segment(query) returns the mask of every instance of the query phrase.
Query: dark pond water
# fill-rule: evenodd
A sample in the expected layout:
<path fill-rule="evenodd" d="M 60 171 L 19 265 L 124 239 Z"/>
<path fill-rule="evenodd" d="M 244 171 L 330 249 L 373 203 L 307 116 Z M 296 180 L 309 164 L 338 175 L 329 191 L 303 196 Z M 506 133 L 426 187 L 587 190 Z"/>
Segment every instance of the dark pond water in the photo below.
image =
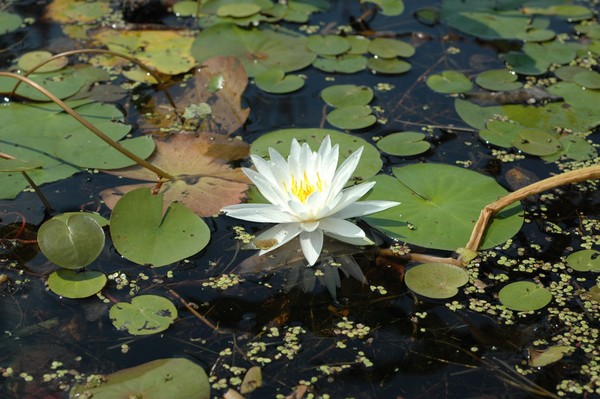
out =
<path fill-rule="evenodd" d="M 235 273 L 237 265 L 254 252 L 238 250 L 232 227 L 241 225 L 249 232 L 259 232 L 264 226 L 221 217 L 205 218 L 213 234 L 208 248 L 187 260 L 152 270 L 122 259 L 109 241 L 92 267 L 112 277 L 100 297 L 70 301 L 46 290 L 45 279 L 56 267 L 45 258 L 34 243 L 38 226 L 48 217 L 35 193 L 24 192 L 14 200 L 0 200 L 0 272 L 9 278 L 0 288 L 2 318 L 0 322 L 0 398 L 68 398 L 68 388 L 80 375 L 105 374 L 160 358 L 186 357 L 203 366 L 211 378 L 211 397 L 222 397 L 227 388 L 238 389 L 244 370 L 256 365 L 262 368 L 263 386 L 247 396 L 251 398 L 284 398 L 301 385 L 308 386 L 307 398 L 523 398 L 584 396 L 560 384 L 587 385 L 594 391 L 584 397 L 598 397 L 598 353 L 583 351 L 598 339 L 597 304 L 589 310 L 577 299 L 570 299 L 535 312 L 505 316 L 496 297 L 498 289 L 479 292 L 462 291 L 449 300 L 432 300 L 415 295 L 403 284 L 404 265 L 379 258 L 371 251 L 353 254 L 369 282 L 365 285 L 352 278 L 344 278 L 335 298 L 321 285 L 306 293 L 300 285 L 285 288 L 291 276 L 284 270 L 242 276 L 240 283 L 223 290 L 210 285 L 210 278 Z M 558 166 L 530 156 L 504 163 L 454 111 L 454 98 L 433 92 L 424 83 L 425 76 L 448 69 L 471 73 L 505 66 L 497 54 L 521 46 L 515 41 L 488 41 L 475 39 L 443 24 L 426 25 L 416 20 L 415 11 L 440 3 L 407 1 L 403 15 L 394 17 L 372 16 L 366 21 L 376 34 L 391 35 L 413 44 L 417 51 L 410 59 L 412 70 L 400 75 L 382 75 L 365 71 L 352 74 L 328 74 L 311 67 L 301 71 L 308 83 L 298 92 L 281 95 L 268 94 L 250 84 L 242 99 L 251 110 L 247 123 L 237 134 L 250 143 L 265 133 L 281 128 L 328 127 L 320 91 L 329 84 L 391 85 L 391 90 L 376 90 L 374 102 L 387 122 L 352 133 L 367 140 L 393 132 L 428 129 L 432 149 L 421 155 L 406 158 L 382 154 L 385 174 L 395 166 L 421 162 L 468 163 L 470 169 L 495 177 L 500 184 L 510 189 L 505 173 L 516 166 L 544 178 L 559 171 Z M 477 277 L 489 285 L 499 284 L 499 275 L 511 281 L 533 277 L 530 272 L 504 267 L 498 261 L 502 255 L 521 264 L 551 265 L 561 262 L 568 248 L 580 248 L 583 242 L 598 246 L 600 195 L 595 185 L 579 185 L 554 190 L 545 200 L 524 201 L 527 222 L 509 244 L 481 254 Z M 169 297 L 179 309 L 179 319 L 162 334 L 139 337 L 116 331 L 107 314 L 112 301 L 130 301 L 130 290 Z M 48 2 L 17 1 L 1 3 L 23 16 L 37 19 L 30 27 L 0 37 L 0 66 L 6 69 L 19 54 L 36 49 L 63 50 L 74 46 L 56 24 L 41 20 L 41 11 Z M 109 216 L 111 211 L 102 204 L 97 193 L 115 185 L 115 176 L 85 172 L 41 188 L 57 213 L 85 209 Z M 527 367 L 529 347 L 547 347 L 574 333 L 572 325 L 583 323 L 590 327 L 577 338 L 564 339 L 577 347 L 569 356 L 543 367 Z M 312 15 L 310 25 L 347 24 L 372 6 L 352 0 L 331 1 L 330 10 Z M 570 279 L 573 289 L 593 287 L 596 276 L 592 272 Z M 181 301 L 192 303 L 218 329 L 213 329 L 185 308 Z M 121 102 L 133 124 L 137 119 L 135 101 L 128 97 Z M 541 278 L 547 284 L 561 284 L 561 275 L 548 270 Z M 572 24 L 553 19 L 553 30 L 570 32 Z M 170 16 L 161 21 L 173 26 L 190 24 Z M 584 364 L 596 370 L 596 379 L 580 372 Z M 153 94 L 153 89 L 143 86 L 134 91 L 140 96 Z M 392 242 L 375 231 L 369 231 L 387 245 Z M 562 233 L 548 231 L 550 224 L 561 226 Z M 598 133 L 588 137 L 598 145 Z M 119 278 L 131 282 L 120 288 Z M 449 56 L 450 47 L 461 50 Z M 425 252 L 446 256 L 444 251 Z"/>

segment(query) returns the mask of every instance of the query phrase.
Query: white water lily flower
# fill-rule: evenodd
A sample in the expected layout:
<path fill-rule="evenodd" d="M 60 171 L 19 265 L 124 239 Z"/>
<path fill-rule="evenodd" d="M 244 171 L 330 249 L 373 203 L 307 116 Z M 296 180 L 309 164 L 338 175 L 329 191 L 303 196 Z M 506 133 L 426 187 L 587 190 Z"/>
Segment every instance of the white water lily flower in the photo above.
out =
<path fill-rule="evenodd" d="M 301 146 L 295 138 L 292 142 L 290 154 L 286 160 L 274 148 L 269 148 L 270 161 L 255 155 L 250 156 L 257 170 L 243 168 L 244 172 L 252 181 L 270 204 L 241 204 L 228 206 L 221 209 L 229 216 L 248 221 L 278 224 L 256 237 L 255 242 L 268 243 L 267 248 L 261 250 L 260 255 L 279 247 L 299 236 L 303 253 L 310 266 L 315 264 L 322 250 L 324 234 L 341 241 L 355 245 L 369 245 L 374 243 L 366 237 L 362 229 L 345 219 L 366 215 L 384 210 L 400 203 L 389 201 L 356 201 L 372 188 L 375 182 L 364 183 L 343 189 L 355 170 L 362 154 L 362 147 L 354 152 L 337 168 L 339 153 L 339 145 L 332 146 L 328 135 L 323 141 L 318 151 L 314 153 L 306 143 Z"/>

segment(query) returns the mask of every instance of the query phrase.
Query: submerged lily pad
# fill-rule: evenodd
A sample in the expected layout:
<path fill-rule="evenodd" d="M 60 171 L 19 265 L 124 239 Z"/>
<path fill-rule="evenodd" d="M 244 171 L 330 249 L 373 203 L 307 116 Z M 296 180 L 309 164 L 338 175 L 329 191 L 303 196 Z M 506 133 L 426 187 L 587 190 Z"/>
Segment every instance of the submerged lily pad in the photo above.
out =
<path fill-rule="evenodd" d="M 107 278 L 105 274 L 99 271 L 77 271 L 61 269 L 51 273 L 48 279 L 48 286 L 52 292 L 60 296 L 73 299 L 86 298 L 96 294 L 107 284 Z"/>
<path fill-rule="evenodd" d="M 410 156 L 420 154 L 429 150 L 431 146 L 429 142 L 425 141 L 425 134 L 418 132 L 410 132 L 401 132 L 389 134 L 377 142 L 377 147 L 386 153 L 398 156 Z"/>
<path fill-rule="evenodd" d="M 358 105 L 354 106 L 347 106 L 336 108 L 327 115 L 327 121 L 332 125 L 338 128 L 352 130 L 365 128 L 373 125 L 376 121 L 376 117 L 371 113 L 372 111 L 371 107 L 367 105 Z"/>
<path fill-rule="evenodd" d="M 266 92 L 278 94 L 289 93 L 300 89 L 304 84 L 304 79 L 297 75 L 286 75 L 282 70 L 266 70 L 260 73 L 255 76 L 255 82 L 258 87 Z"/>
<path fill-rule="evenodd" d="M 377 183 L 373 189 L 364 199 L 371 200 L 387 200 L 400 201 L 399 205 L 388 210 L 364 217 L 367 223 L 393 237 L 412 244 L 435 249 L 454 250 L 464 246 L 468 241 L 475 223 L 483 207 L 508 193 L 493 178 L 452 165 L 424 163 L 405 166 L 393 169 L 397 179 L 386 175 L 380 175 L 373 178 Z M 519 231 L 523 223 L 521 206 L 517 203 L 506 208 L 493 218 L 486 231 L 481 248 L 489 248 L 506 241 Z"/>
<path fill-rule="evenodd" d="M 472 82 L 462 73 L 457 71 L 449 70 L 441 73 L 432 75 L 427 78 L 426 83 L 429 88 L 437 92 L 447 94 L 458 93 L 462 93 L 470 91 L 472 87 Z"/>
<path fill-rule="evenodd" d="M 316 59 L 316 54 L 306 49 L 306 37 L 277 32 L 272 30 L 243 29 L 231 24 L 219 24 L 208 28 L 199 33 L 192 46 L 191 52 L 199 64 L 215 56 L 235 56 L 239 58 L 250 77 L 255 77 L 258 73 L 268 69 L 278 69 L 287 73 L 301 69 L 311 64 Z"/>
<path fill-rule="evenodd" d="M 537 285 L 533 282 L 527 281 L 520 281 L 511 283 L 505 286 L 500 290 L 498 295 L 501 303 L 508 308 L 517 311 L 531 311 L 543 308 L 552 300 L 552 294 L 546 289 Z"/>
<path fill-rule="evenodd" d="M 264 158 L 268 157 L 268 148 L 272 147 L 285 157 L 289 155 L 291 143 L 294 138 L 301 143 L 307 142 L 313 150 L 318 149 L 325 136 L 329 135 L 333 144 L 339 145 L 340 149 L 339 165 L 353 152 L 360 147 L 363 146 L 363 153 L 358 165 L 350 181 L 351 185 L 358 181 L 366 180 L 379 172 L 383 164 L 381 160 L 379 151 L 372 145 L 363 139 L 349 134 L 327 129 L 315 129 L 286 129 L 274 131 L 263 135 L 253 142 L 251 146 L 251 153 Z"/>
<path fill-rule="evenodd" d="M 586 250 L 581 250 L 573 253 L 568 256 L 566 260 L 569 267 L 575 270 L 583 272 L 592 271 L 596 272 L 600 271 L 600 252 L 595 250 L 588 249 Z"/>
<path fill-rule="evenodd" d="M 178 203 L 171 203 L 167 211 L 163 215 L 163 194 L 152 195 L 151 189 L 139 188 L 124 195 L 114 207 L 110 220 L 110 230 L 114 246 L 123 257 L 139 264 L 150 264 L 156 267 L 167 265 L 193 255 L 200 251 L 208 244 L 210 237 L 210 231 L 205 222 L 182 204 Z"/>
<path fill-rule="evenodd" d="M 464 285 L 469 281 L 469 274 L 463 269 L 453 265 L 442 263 L 424 263 L 411 268 L 405 273 L 405 282 L 408 288 L 416 293 L 429 298 L 438 299 L 450 298 L 458 293 L 458 289 Z"/>
<path fill-rule="evenodd" d="M 131 303 L 123 302 L 119 302 L 113 305 L 109 312 L 109 316 L 114 326 L 121 331 L 125 331 L 132 335 L 146 335 L 158 333 L 167 329 L 174 321 L 178 315 L 177 310 L 171 301 L 163 297 L 155 295 L 141 295 L 133 298 Z"/>
<path fill-rule="evenodd" d="M 76 385 L 69 393 L 69 399 L 76 399 L 87 396 L 96 399 L 130 399 L 134 398 L 153 399 L 167 398 L 172 399 L 210 399 L 210 383 L 204 369 L 192 361 L 182 358 L 170 358 L 168 359 L 159 359 L 97 378 L 85 384 Z"/>
<path fill-rule="evenodd" d="M 574 348 L 569 346 L 561 345 L 551 346 L 551 347 L 544 350 L 540 350 L 531 348 L 529 350 L 529 357 L 528 364 L 533 367 L 543 367 L 562 359 L 566 353 L 571 352 Z"/>
<path fill-rule="evenodd" d="M 48 259 L 59 266 L 70 269 L 78 269 L 86 266 L 96 259 L 104 247 L 105 239 L 105 235 L 103 229 L 94 218 L 83 213 L 73 214 L 59 215 L 43 223 L 38 232 L 38 244 L 41 250 Z"/>
<path fill-rule="evenodd" d="M 336 85 L 325 88 L 321 92 L 321 98 L 329 105 L 334 107 L 355 106 L 367 105 L 373 98 L 373 90 L 366 86 L 349 85 Z"/>

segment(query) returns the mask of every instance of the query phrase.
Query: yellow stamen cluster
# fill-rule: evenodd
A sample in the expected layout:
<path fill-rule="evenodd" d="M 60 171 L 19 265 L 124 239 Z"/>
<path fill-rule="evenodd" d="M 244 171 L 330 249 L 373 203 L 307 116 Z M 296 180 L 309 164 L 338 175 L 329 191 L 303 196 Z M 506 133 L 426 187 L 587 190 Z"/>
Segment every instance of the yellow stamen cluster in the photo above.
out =
<path fill-rule="evenodd" d="M 291 186 L 288 191 L 287 185 L 284 183 L 285 189 L 298 198 L 300 202 L 305 203 L 309 195 L 316 191 L 322 191 L 323 187 L 323 183 L 318 173 L 317 174 L 317 182 L 311 182 L 308 177 L 305 171 L 301 180 L 297 180 L 293 175 L 291 181 Z"/>

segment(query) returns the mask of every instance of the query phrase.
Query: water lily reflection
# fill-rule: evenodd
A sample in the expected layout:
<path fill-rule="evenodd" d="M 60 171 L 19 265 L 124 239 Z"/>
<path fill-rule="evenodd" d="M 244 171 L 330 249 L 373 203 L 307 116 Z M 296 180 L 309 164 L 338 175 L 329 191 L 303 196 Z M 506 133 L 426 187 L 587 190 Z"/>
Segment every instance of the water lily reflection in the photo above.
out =
<path fill-rule="evenodd" d="M 332 146 L 329 136 L 326 136 L 317 152 L 313 152 L 306 143 L 301 145 L 294 138 L 287 160 L 273 148 L 269 148 L 269 161 L 255 155 L 251 156 L 257 171 L 244 168 L 246 174 L 270 204 L 241 204 L 229 206 L 222 209 L 228 216 L 249 221 L 278 224 L 256 237 L 255 241 L 262 255 L 279 247 L 299 236 L 301 248 L 305 258 L 311 266 L 318 261 L 323 245 L 323 235 L 354 245 L 373 245 L 362 229 L 345 219 L 363 216 L 390 208 L 399 203 L 390 201 L 357 201 L 374 186 L 375 182 L 368 182 L 343 189 L 357 167 L 362 151 L 362 147 L 354 152 L 337 168 L 339 156 L 339 145 Z"/>

